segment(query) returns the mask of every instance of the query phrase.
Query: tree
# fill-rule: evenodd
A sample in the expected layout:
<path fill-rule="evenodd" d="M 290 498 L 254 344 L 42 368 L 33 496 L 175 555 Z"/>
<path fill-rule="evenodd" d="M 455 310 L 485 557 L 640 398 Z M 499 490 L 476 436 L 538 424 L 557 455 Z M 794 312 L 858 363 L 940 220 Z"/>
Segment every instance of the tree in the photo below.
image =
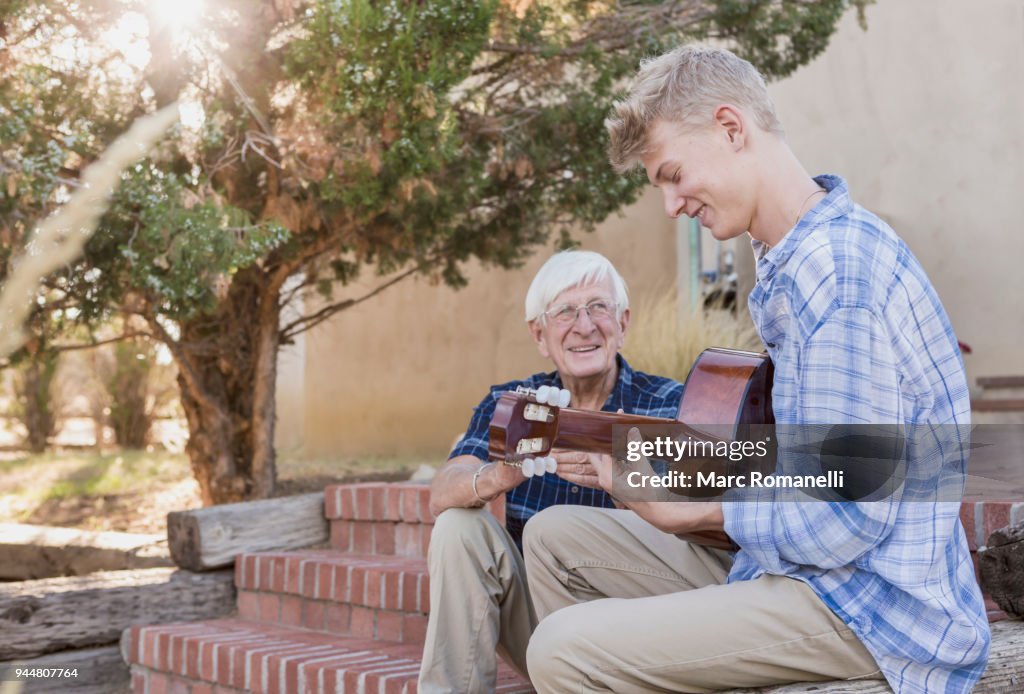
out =
<path fill-rule="evenodd" d="M 79 167 L 129 118 L 180 97 L 190 115 L 173 140 L 128 173 L 81 262 L 52 278 L 48 288 L 83 321 L 97 321 L 118 313 L 143 317 L 150 335 L 168 345 L 178 368 L 182 403 L 191 430 L 187 451 L 206 503 L 267 496 L 274 486 L 274 390 L 277 349 L 299 334 L 415 273 L 458 286 L 466 282 L 461 267 L 471 258 L 503 268 L 517 265 L 553 235 L 564 244 L 574 229 L 589 229 L 635 198 L 643 182 L 614 174 L 605 158 L 603 121 L 608 107 L 641 58 L 684 40 L 719 39 L 750 58 L 772 78 L 787 74 L 820 53 L 849 3 L 845 0 L 704 0 L 649 1 L 529 0 L 262 0 L 208 0 L 189 23 L 183 17 L 197 2 L 161 3 L 132 0 L 20 0 L 0 14 L 3 141 L 4 162 L 20 162 L 18 189 L 28 181 L 74 180 Z M 311 288 L 324 294 L 323 308 L 282 325 L 280 308 L 295 294 Z M 376 290 L 354 295 L 348 283 L 368 267 L 380 277 Z M 16 225 L 19 206 L 0 208 L 0 234 Z M 25 151 L 46 161 L 27 171 Z"/>

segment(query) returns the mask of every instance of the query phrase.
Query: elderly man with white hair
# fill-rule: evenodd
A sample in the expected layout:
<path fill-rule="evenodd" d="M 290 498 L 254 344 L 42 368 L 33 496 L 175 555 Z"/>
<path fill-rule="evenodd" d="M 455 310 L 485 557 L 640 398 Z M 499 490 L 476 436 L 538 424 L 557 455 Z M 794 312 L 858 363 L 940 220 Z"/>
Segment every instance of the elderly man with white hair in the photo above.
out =
<path fill-rule="evenodd" d="M 526 521 L 542 509 L 559 504 L 614 507 L 611 497 L 599 488 L 596 478 L 580 477 L 571 482 L 554 474 L 555 460 L 544 459 L 523 468 L 488 462 L 488 429 L 499 395 L 520 386 L 552 390 L 575 408 L 676 418 L 684 387 L 674 380 L 634 371 L 619 354 L 631 319 L 625 282 L 610 262 L 598 253 L 577 250 L 557 253 L 536 274 L 526 296 L 526 322 L 541 355 L 551 360 L 556 370 L 492 387 L 476 409 L 465 434 L 431 484 L 431 511 L 438 517 L 432 533 L 428 560 L 430 575 L 430 613 L 419 683 L 420 694 L 439 692 L 482 692 L 495 690 L 498 652 L 525 677 L 527 643 L 538 621 L 528 589 L 520 541 Z M 506 527 L 481 506 L 502 493 L 506 493 Z M 551 456 L 562 463 L 579 453 L 565 451 Z"/>

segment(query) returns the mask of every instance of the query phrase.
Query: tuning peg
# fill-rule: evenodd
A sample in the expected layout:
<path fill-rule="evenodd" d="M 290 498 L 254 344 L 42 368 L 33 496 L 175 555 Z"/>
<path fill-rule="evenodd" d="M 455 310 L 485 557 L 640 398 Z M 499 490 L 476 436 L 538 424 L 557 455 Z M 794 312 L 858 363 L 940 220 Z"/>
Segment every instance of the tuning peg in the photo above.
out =
<path fill-rule="evenodd" d="M 536 398 L 539 404 L 548 404 L 548 399 L 549 393 L 552 389 L 551 387 L 546 385 L 542 385 L 537 389 L 536 394 Z"/>
<path fill-rule="evenodd" d="M 521 464 L 521 468 L 522 472 L 525 477 L 530 477 L 534 476 L 535 472 L 535 462 L 533 458 L 525 458 Z"/>
<path fill-rule="evenodd" d="M 553 457 L 550 456 L 545 459 L 546 463 L 546 471 L 549 473 L 555 473 L 557 469 L 557 460 Z"/>
<path fill-rule="evenodd" d="M 568 406 L 571 399 L 571 395 L 570 391 L 566 389 L 562 389 L 559 393 L 557 404 L 557 406 L 563 408 Z"/>

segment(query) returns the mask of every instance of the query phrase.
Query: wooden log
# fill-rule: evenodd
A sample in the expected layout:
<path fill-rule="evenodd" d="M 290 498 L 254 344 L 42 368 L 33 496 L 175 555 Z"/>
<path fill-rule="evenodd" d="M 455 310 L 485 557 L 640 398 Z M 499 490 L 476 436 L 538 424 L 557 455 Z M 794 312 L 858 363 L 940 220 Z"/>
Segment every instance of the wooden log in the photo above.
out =
<path fill-rule="evenodd" d="M 154 624 L 221 617 L 234 612 L 236 594 L 231 571 L 196 574 L 171 568 L 97 573 L 83 577 L 47 579 L 0 585 L 0 660 L 34 657 L 62 650 L 105 645 L 117 642 L 123 629 L 135 623 Z"/>
<path fill-rule="evenodd" d="M 1024 619 L 1024 522 L 997 530 L 990 535 L 987 546 L 978 551 L 980 581 L 982 589 L 989 594 L 999 607 L 1009 615 Z"/>
<path fill-rule="evenodd" d="M 27 660 L 0 662 L 0 682 L 12 681 L 20 685 L 19 694 L 63 694 L 72 690 L 76 694 L 129 694 L 131 690 L 129 668 L 122 656 L 118 645 L 97 648 L 65 651 Z M 18 669 L 48 669 L 59 668 L 74 673 L 74 677 L 16 678 L 16 671 Z"/>
<path fill-rule="evenodd" d="M 973 694 L 1001 694 L 1024 691 L 1024 622 L 1013 620 L 1004 620 L 991 625 L 992 641 L 988 666 L 982 679 L 972 691 Z M 801 683 L 753 689 L 727 690 L 729 694 L 891 694 L 892 690 L 885 680 L 871 680 Z"/>
<path fill-rule="evenodd" d="M 324 514 L 324 500 L 322 492 L 271 499 L 214 506 L 201 509 L 168 513 L 167 523 L 168 540 L 171 557 L 178 566 L 194 572 L 230 566 L 237 555 L 247 552 L 299 549 L 327 542 L 329 538 L 329 526 Z"/>
<path fill-rule="evenodd" d="M 80 576 L 97 571 L 138 569 L 172 565 L 164 537 L 156 535 L 110 532 L 97 532 L 78 529 L 10 523 L 0 523 L 0 580 L 27 580 L 61 576 Z"/>

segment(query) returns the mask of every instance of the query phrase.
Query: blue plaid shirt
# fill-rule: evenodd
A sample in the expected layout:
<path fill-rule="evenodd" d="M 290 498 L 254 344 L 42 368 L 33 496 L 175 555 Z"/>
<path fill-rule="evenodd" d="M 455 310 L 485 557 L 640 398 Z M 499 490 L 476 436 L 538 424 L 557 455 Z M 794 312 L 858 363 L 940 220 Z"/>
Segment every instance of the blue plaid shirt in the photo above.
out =
<path fill-rule="evenodd" d="M 571 504 L 613 508 L 614 504 L 606 492 L 572 484 L 555 475 L 547 474 L 524 479 L 523 483 L 508 492 L 506 498 L 506 527 L 521 550 L 521 536 L 524 525 L 531 516 L 549 506 L 557 504 Z M 677 381 L 633 370 L 622 356 L 617 355 L 618 379 L 602 410 L 615 413 L 620 409 L 627 413 L 665 418 L 675 420 L 678 414 L 684 386 Z M 515 381 L 491 387 L 490 392 L 476 408 L 466 433 L 450 454 L 449 459 L 463 455 L 472 455 L 484 461 L 488 458 L 489 427 L 497 401 L 503 393 L 520 386 L 536 388 L 542 385 L 563 387 L 557 372 L 535 374 L 522 381 Z"/>
<path fill-rule="evenodd" d="M 750 312 L 775 364 L 773 405 L 778 425 L 876 423 L 913 425 L 921 429 L 970 425 L 970 403 L 960 352 L 947 315 L 918 261 L 885 222 L 852 202 L 842 178 L 823 175 L 815 180 L 829 192 L 773 249 L 754 241 L 758 281 L 749 299 Z M 767 499 L 723 504 L 726 531 L 740 547 L 728 580 L 750 580 L 766 572 L 803 580 L 855 632 L 874 658 L 897 694 L 969 692 L 985 670 L 989 649 L 990 631 L 956 502 L 908 503 L 905 498 L 874 502 L 781 502 Z"/>

